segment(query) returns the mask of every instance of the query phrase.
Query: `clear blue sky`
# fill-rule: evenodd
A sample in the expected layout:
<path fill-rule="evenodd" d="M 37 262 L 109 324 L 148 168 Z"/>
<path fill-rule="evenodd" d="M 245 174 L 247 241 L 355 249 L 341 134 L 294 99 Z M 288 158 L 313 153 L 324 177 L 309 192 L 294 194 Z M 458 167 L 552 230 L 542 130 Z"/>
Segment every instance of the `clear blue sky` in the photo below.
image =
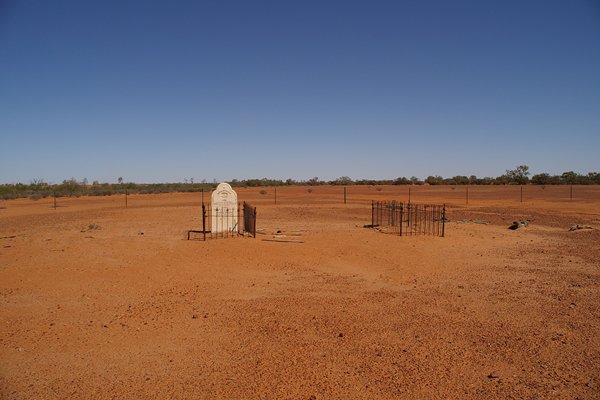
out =
<path fill-rule="evenodd" d="M 147 182 L 181 181 L 185 178 L 226 180 L 264 177 L 306 179 L 315 176 L 325 180 L 347 175 L 355 179 L 461 175 L 496 176 L 522 163 L 528 164 L 533 172 L 600 171 L 600 2 L 594 0 L 540 1 L 209 1 L 0 1 L 0 182 L 27 182 L 36 177 L 55 183 L 71 177 L 113 182 L 121 175 L 126 181 Z"/>

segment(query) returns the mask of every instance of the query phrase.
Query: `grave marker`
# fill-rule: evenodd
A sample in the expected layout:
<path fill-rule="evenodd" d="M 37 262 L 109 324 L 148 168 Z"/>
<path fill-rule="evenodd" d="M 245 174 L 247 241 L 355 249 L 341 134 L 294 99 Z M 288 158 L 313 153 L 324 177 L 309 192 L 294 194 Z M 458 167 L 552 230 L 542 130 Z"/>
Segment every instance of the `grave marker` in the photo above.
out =
<path fill-rule="evenodd" d="M 220 183 L 212 193 L 211 198 L 211 233 L 230 232 L 238 229 L 238 211 L 237 194 L 228 183 Z"/>

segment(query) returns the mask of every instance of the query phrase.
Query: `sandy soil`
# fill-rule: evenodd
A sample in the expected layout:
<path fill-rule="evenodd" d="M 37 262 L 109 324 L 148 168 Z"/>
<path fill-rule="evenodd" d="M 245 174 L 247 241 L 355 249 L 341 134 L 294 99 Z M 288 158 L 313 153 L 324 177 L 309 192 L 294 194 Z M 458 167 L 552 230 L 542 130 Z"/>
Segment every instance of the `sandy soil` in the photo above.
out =
<path fill-rule="evenodd" d="M 274 189 L 239 189 L 238 196 L 258 207 L 258 226 L 266 235 L 203 242 L 185 240 L 186 230 L 200 227 L 200 194 L 131 195 L 126 210 L 123 196 L 59 199 L 56 211 L 51 206 L 51 199 L 0 201 L 0 397 L 4 399 L 166 399 L 285 399 L 545 398 L 600 399 L 600 187 L 575 187 L 572 201 L 568 187 L 525 188 L 522 203 L 518 187 L 471 187 L 466 205 L 466 187 L 411 187 L 412 201 L 448 204 L 447 237 L 397 237 L 361 227 L 370 222 L 370 199 L 408 199 L 408 187 L 378 187 L 349 187 L 346 206 L 341 187 L 315 187 L 310 194 L 305 187 L 279 188 L 274 205 Z M 278 229 L 305 243 L 282 243 L 262 241 Z M 529 227 L 514 232 L 507 229 L 511 221 L 523 218 L 533 221 Z M 569 232 L 568 227 L 580 222 L 596 229 Z M 461 221 L 484 219 L 488 224 Z"/>

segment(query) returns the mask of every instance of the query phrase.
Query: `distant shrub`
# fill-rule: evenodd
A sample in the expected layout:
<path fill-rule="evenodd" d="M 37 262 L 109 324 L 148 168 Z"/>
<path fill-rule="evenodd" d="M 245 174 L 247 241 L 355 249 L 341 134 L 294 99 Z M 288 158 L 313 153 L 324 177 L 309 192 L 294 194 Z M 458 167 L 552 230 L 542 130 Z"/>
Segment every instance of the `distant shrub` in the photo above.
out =
<path fill-rule="evenodd" d="M 268 192 L 265 190 L 263 189 L 258 192 L 262 195 L 266 195 Z"/>
<path fill-rule="evenodd" d="M 42 199 L 44 196 L 40 193 L 33 193 L 28 196 L 29 199 L 36 201 Z"/>
<path fill-rule="evenodd" d="M 313 191 L 313 189 L 312 188 L 308 188 L 307 191 L 308 193 L 312 193 Z"/>

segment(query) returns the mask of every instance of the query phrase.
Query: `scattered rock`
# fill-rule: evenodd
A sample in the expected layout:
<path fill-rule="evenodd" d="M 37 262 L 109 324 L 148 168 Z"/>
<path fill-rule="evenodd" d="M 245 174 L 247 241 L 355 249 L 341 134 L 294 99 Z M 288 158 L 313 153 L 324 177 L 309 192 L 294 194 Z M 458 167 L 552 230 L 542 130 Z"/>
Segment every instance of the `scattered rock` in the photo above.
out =
<path fill-rule="evenodd" d="M 499 379 L 500 377 L 498 373 L 494 371 L 495 372 L 491 372 L 487 377 L 489 379 Z"/>
<path fill-rule="evenodd" d="M 318 398 L 314 395 L 311 395 L 309 398 L 309 400 L 315 400 Z"/>
<path fill-rule="evenodd" d="M 509 225 L 509 229 L 514 230 L 520 229 L 521 228 L 526 227 L 529 225 L 529 221 L 525 220 L 521 220 L 517 221 L 514 221 L 510 227 Z"/>
<path fill-rule="evenodd" d="M 339 333 L 338 337 L 342 338 L 344 336 L 343 333 Z"/>
<path fill-rule="evenodd" d="M 575 224 L 577 225 L 573 225 L 569 230 L 570 231 L 574 231 L 584 229 L 594 229 L 591 226 L 587 225 Z"/>
<path fill-rule="evenodd" d="M 138 234 L 139 235 L 144 235 L 144 232 L 143 231 L 139 231 Z"/>
<path fill-rule="evenodd" d="M 197 319 L 198 318 L 197 314 L 193 314 L 192 317 L 192 319 Z"/>

